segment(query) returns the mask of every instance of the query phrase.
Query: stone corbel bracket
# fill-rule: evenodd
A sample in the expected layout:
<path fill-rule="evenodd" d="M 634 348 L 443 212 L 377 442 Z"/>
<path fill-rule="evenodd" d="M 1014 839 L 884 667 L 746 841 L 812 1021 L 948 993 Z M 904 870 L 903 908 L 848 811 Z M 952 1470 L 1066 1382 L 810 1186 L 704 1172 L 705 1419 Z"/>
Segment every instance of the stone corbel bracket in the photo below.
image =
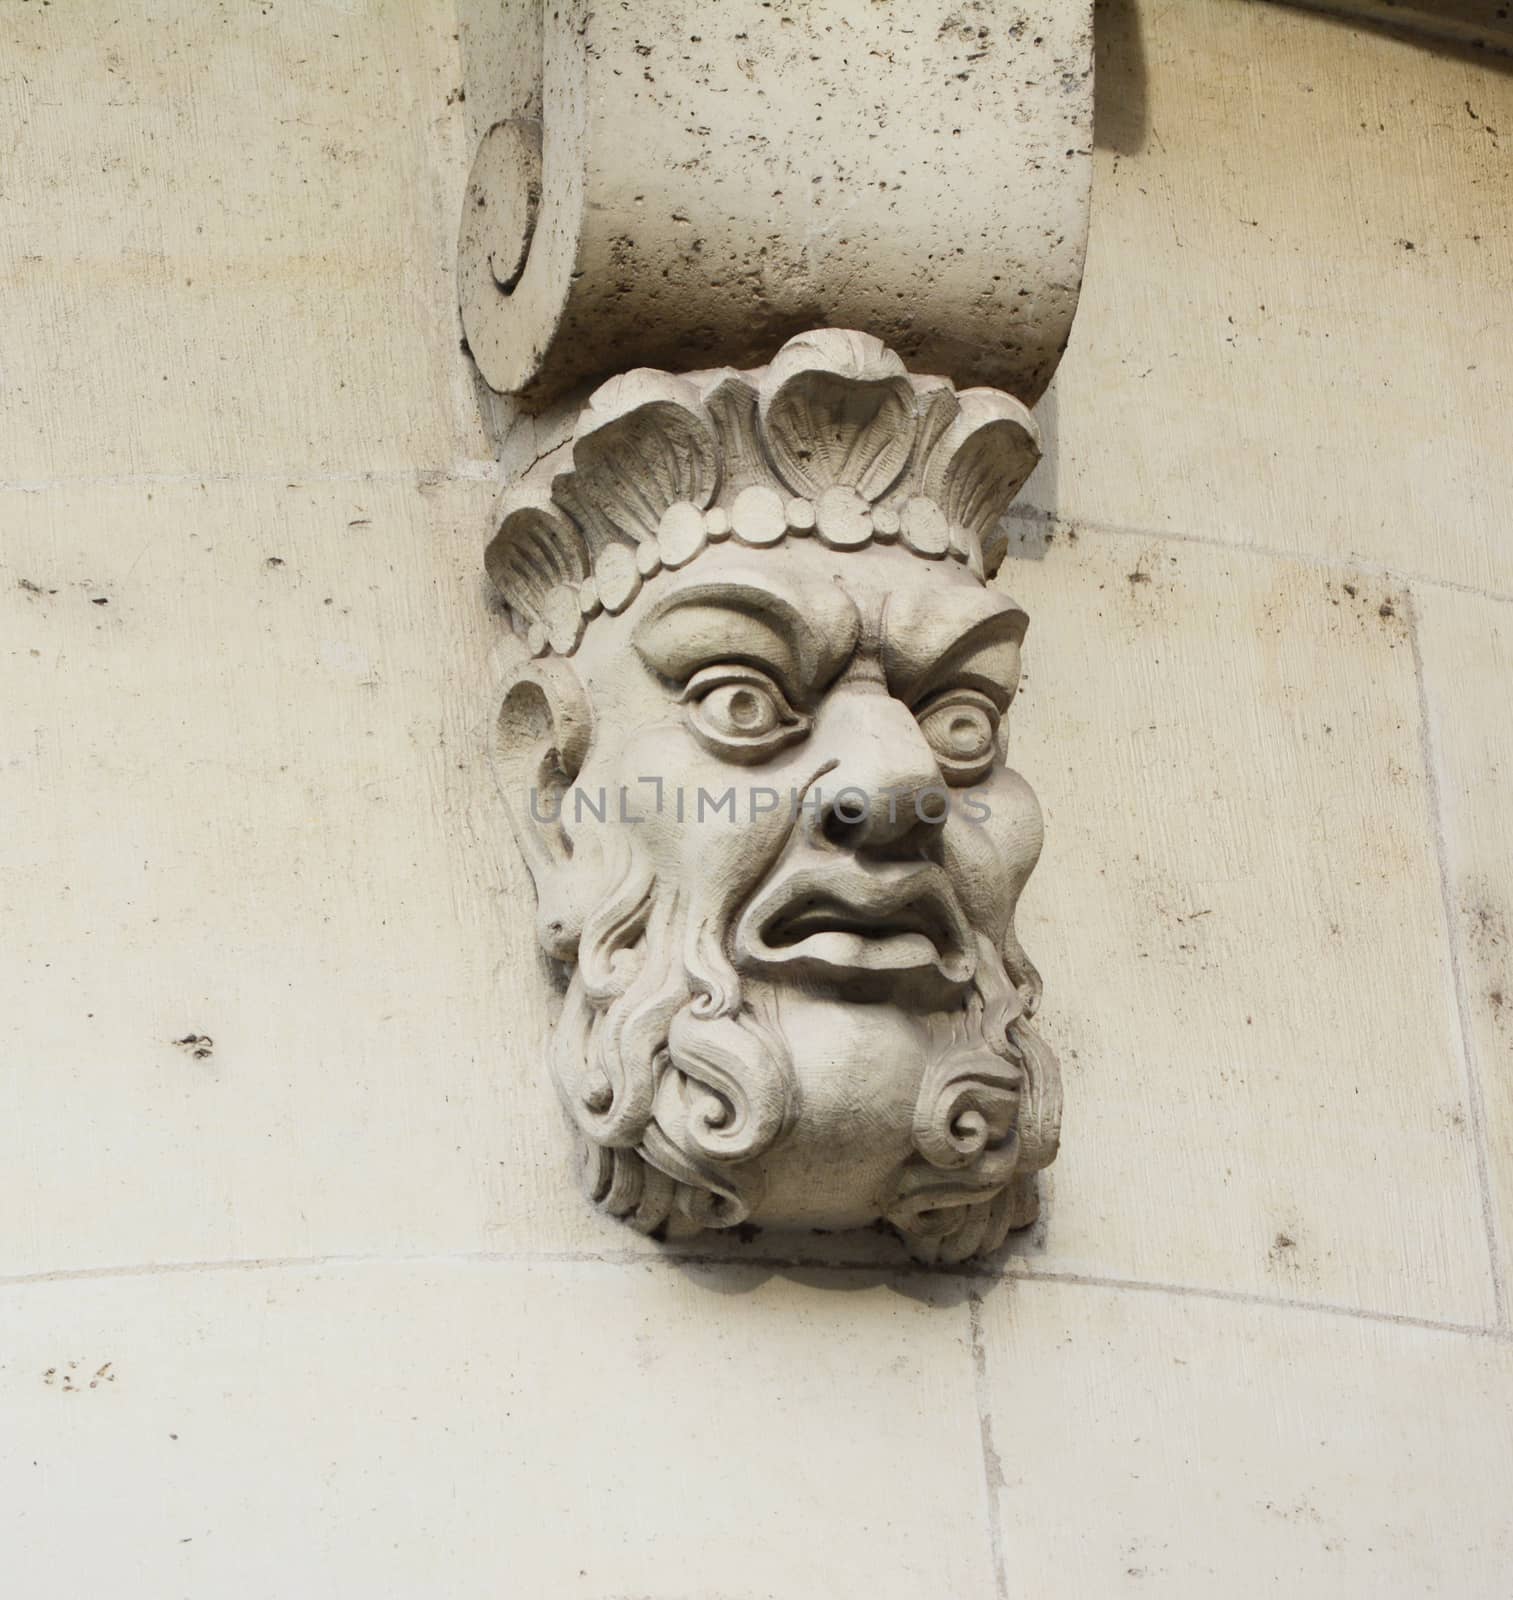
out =
<path fill-rule="evenodd" d="M 1092 146 L 1091 0 L 827 0 L 824 5 L 795 0 L 638 0 L 632 5 L 461 0 L 467 95 L 478 141 L 460 229 L 460 297 L 467 344 L 488 385 L 538 407 L 590 380 L 643 365 L 675 369 L 759 363 L 790 336 L 827 323 L 880 336 L 912 369 L 949 374 L 959 386 L 991 385 L 1032 403 L 1045 388 L 1070 332 L 1085 252 Z"/>
<path fill-rule="evenodd" d="M 1059 1071 L 1033 1024 L 1041 983 L 1015 932 L 1015 908 L 1041 848 L 1034 791 L 1006 760 L 1026 614 L 986 581 L 1004 554 L 998 523 L 1039 455 L 1034 418 L 1010 395 L 910 374 L 896 354 L 864 332 L 823 330 L 791 339 L 765 368 L 676 374 L 643 368 L 600 386 L 567 441 L 505 493 L 485 563 L 531 653 L 504 692 L 495 751 L 503 796 L 538 891 L 537 936 L 566 986 L 548 1057 L 594 1204 L 658 1238 L 751 1224 L 786 1230 L 891 1224 L 924 1261 L 960 1261 L 992 1249 L 1037 1215 L 1036 1174 L 1054 1159 L 1060 1130 Z"/>

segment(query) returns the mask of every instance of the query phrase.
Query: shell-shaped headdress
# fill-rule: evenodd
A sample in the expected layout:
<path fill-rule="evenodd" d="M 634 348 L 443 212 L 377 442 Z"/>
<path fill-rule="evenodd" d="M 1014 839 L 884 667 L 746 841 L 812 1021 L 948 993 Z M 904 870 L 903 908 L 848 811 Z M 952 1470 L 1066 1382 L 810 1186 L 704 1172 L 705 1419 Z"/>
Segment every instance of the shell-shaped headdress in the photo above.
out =
<path fill-rule="evenodd" d="M 980 577 L 992 576 L 1004 554 L 1000 517 L 1040 457 L 1039 430 L 1025 405 L 994 389 L 957 390 L 944 378 L 910 376 L 899 357 L 870 334 L 826 329 L 789 340 L 768 367 L 743 373 L 729 368 L 681 376 L 643 368 L 606 382 L 591 397 L 567 446 L 504 496 L 486 566 L 535 653 L 572 653 L 592 616 L 624 610 L 647 579 L 695 560 L 708 545 L 728 538 L 750 546 L 773 545 L 788 537 L 813 537 L 838 550 L 895 542 L 925 560 L 959 560 Z"/>

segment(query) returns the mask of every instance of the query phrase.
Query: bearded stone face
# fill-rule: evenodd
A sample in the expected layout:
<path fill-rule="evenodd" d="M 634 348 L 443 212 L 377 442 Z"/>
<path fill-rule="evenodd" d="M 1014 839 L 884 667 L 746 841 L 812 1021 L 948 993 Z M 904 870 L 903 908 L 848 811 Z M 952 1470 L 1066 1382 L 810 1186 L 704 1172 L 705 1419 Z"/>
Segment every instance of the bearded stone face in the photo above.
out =
<path fill-rule="evenodd" d="M 733 539 L 717 516 L 694 558 L 659 570 L 575 634 L 570 660 L 548 655 L 524 672 L 507 699 L 501 731 L 519 837 L 538 886 L 538 935 L 564 972 L 565 993 L 550 1060 L 595 1202 L 645 1231 L 674 1235 L 750 1222 L 776 1228 L 846 1228 L 888 1219 L 925 1259 L 958 1260 L 992 1246 L 1035 1215 L 1034 1173 L 1055 1155 L 1060 1095 L 1054 1060 L 1029 1026 L 1040 983 L 1014 935 L 1014 909 L 1041 847 L 1040 811 L 1028 784 L 1004 762 L 1026 616 L 965 560 L 929 560 L 892 538 L 857 548 L 820 536 Z"/>

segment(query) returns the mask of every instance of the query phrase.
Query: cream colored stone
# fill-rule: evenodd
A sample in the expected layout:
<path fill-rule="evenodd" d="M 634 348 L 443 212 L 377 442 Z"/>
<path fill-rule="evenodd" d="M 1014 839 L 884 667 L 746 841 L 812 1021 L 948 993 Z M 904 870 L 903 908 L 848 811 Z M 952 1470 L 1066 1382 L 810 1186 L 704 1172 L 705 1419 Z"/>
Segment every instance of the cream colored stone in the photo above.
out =
<path fill-rule="evenodd" d="M 606 610 L 614 615 L 622 612 L 640 590 L 641 577 L 633 551 L 622 545 L 615 545 L 608 550 L 595 569 L 594 575 L 597 591 Z"/>
<path fill-rule="evenodd" d="M 1061 1269 L 1282 1296 L 1481 1324 L 1494 1310 L 1422 743 L 1406 596 L 1400 587 L 1242 551 L 1056 531 L 1041 560 L 1010 557 L 999 577 L 1034 618 L 1009 742 L 1010 763 L 1033 775 L 1046 813 L 1046 851 L 1023 901 L 1020 931 L 1056 997 L 1040 1016 L 1066 1071 L 1067 1139 L 1046 1191 L 1044 1239 L 1030 1254 Z"/>
<path fill-rule="evenodd" d="M 0 1273 L 132 1272 L 0 1290 L 0 1572 L 17 1596 L 580 1595 L 586 1600 L 993 1595 L 982 1465 L 1000 1473 L 1005 1594 L 1501 1597 L 1510 1566 L 1507 1342 L 1159 1289 L 1164 1282 L 1490 1323 L 1486 1230 L 1399 578 L 1330 565 L 1343 550 L 1507 592 L 1507 85 L 1502 69 L 1268 4 L 1146 7 L 1138 52 L 1117 4 L 1104 7 L 1101 191 L 1084 316 L 1048 426 L 1076 517 L 1298 550 L 1299 562 L 1053 529 L 1022 519 L 1007 587 L 1036 614 L 1010 748 L 1048 800 L 1050 856 L 1021 918 L 1070 1076 L 1068 1142 L 1028 1267 L 1114 1279 L 1116 1287 L 1019 1283 L 989 1296 L 982 1346 L 991 1438 L 984 1458 L 959 1280 L 897 1270 L 898 1247 L 872 1234 L 719 1235 L 683 1249 L 862 1267 L 716 1273 L 637 1259 L 658 1246 L 595 1220 L 559 1157 L 560 1113 L 535 1046 L 555 1018 L 488 757 L 489 709 L 526 649 L 486 598 L 476 553 L 493 497 L 455 322 L 450 252 L 473 140 L 516 106 L 459 79 L 451 4 L 310 0 L 252 7 L 5 7 L 0 479 L 56 486 L 0 496 Z M 1504 933 L 1507 632 L 1494 606 L 1427 588 L 1417 598 L 1451 894 L 1498 1216 L 1508 1230 Z M 490 1254 L 493 1261 L 205 1272 L 207 1259 Z M 555 415 L 517 419 L 500 456 L 510 476 L 566 437 Z M 1138 138 L 1129 65 L 1144 55 L 1154 126 Z M 515 38 L 517 0 L 467 0 Z M 1233 298 L 1285 312 L 1276 336 Z"/>
<path fill-rule="evenodd" d="M 164 5 L 125 0 L 104 18 L 92 7 L 9 6 L 0 93 L 7 128 L 0 210 L 5 313 L 0 372 L 5 409 L 0 481 L 23 482 L 130 473 L 339 473 L 444 466 L 460 455 L 492 455 L 457 347 L 453 253 L 466 161 L 451 8 L 403 3 L 263 7 Z"/>
<path fill-rule="evenodd" d="M 717 542 L 727 539 L 731 533 L 730 519 L 726 509 L 716 506 L 705 513 L 706 538 L 711 542 Z"/>
<path fill-rule="evenodd" d="M 950 527 L 942 511 L 933 501 L 918 498 L 909 500 L 903 507 L 901 518 L 901 536 L 906 546 L 916 554 L 929 558 L 943 557 L 951 543 Z"/>
<path fill-rule="evenodd" d="M 983 551 L 1035 457 L 1034 420 L 1010 397 L 914 378 L 877 338 L 826 329 L 791 339 L 764 369 L 673 375 L 642 368 L 598 388 L 563 445 L 510 490 L 484 562 L 519 629 L 564 638 L 550 609 L 563 575 L 592 571 L 611 618 L 580 636 L 577 608 L 567 656 L 524 669 L 502 698 L 498 760 L 508 815 L 536 885 L 541 946 L 566 980 L 560 1020 L 540 1052 L 550 1062 L 593 1204 L 660 1239 L 744 1226 L 844 1229 L 888 1221 L 923 1260 L 959 1262 L 995 1248 L 1036 1216 L 1035 1174 L 1055 1157 L 1061 1112 L 1058 1067 L 1031 1024 L 1041 981 L 1014 934 L 1014 905 L 1040 851 L 1040 814 L 1028 783 L 1001 763 L 1000 729 L 1017 686 L 1025 613 L 982 587 Z M 736 541 L 641 589 L 633 564 L 720 495 Z M 785 544 L 784 494 L 818 494 L 818 539 Z M 889 495 L 904 505 L 904 547 L 870 549 L 873 503 Z M 946 554 L 953 521 L 976 566 L 943 583 L 927 563 Z"/>
<path fill-rule="evenodd" d="M 788 528 L 784 500 L 775 488 L 753 484 L 742 491 L 731 507 L 732 528 L 736 538 L 749 545 L 764 546 L 773 544 L 782 539 Z"/>
<path fill-rule="evenodd" d="M 796 497 L 787 502 L 785 512 L 788 528 L 791 533 L 802 536 L 813 532 L 816 524 L 816 513 L 814 505 L 807 500 Z"/>
<path fill-rule="evenodd" d="M 1513 1274 L 1513 968 L 1513 727 L 1509 709 L 1513 672 L 1513 610 L 1508 605 L 1426 586 L 1414 588 L 1433 753 L 1439 769 L 1439 796 L 1462 1005 L 1468 1029 L 1470 1065 L 1480 1103 L 1473 1108 L 1484 1124 L 1475 1130 L 1485 1147 L 1489 1184 L 1488 1231 L 1499 1262 L 1506 1310 L 1508 1281 Z"/>
<path fill-rule="evenodd" d="M 1513 11 L 1501 0 L 1307 0 L 1309 9 L 1338 16 L 1354 28 L 1369 22 L 1424 42 L 1465 45 L 1494 54 L 1491 66 L 1502 69 L 1495 56 L 1513 54 Z"/>
<path fill-rule="evenodd" d="M 1037 398 L 1059 358 L 1074 311 L 1086 233 L 1092 99 L 1089 0 L 1031 0 L 1007 14 L 982 0 L 923 0 L 908 9 L 862 0 L 711 7 L 696 0 L 641 0 L 635 7 L 508 8 L 489 17 L 471 0 L 464 5 L 469 81 L 500 122 L 482 127 L 460 233 L 458 276 L 463 326 L 486 381 L 538 404 L 617 367 L 755 366 L 787 338 L 818 324 L 864 328 L 902 351 L 913 367 Z"/>
<path fill-rule="evenodd" d="M 816 531 L 820 540 L 829 547 L 840 549 L 854 549 L 866 545 L 872 537 L 872 528 L 866 501 L 852 488 L 837 485 L 821 494 L 816 505 Z"/>
<path fill-rule="evenodd" d="M 8 719 L 0 781 L 0 888 L 6 1000 L 0 1035 L 0 1273 L 241 1257 L 623 1245 L 621 1232 L 588 1216 L 560 1147 L 560 1111 L 532 1050 L 551 1022 L 529 918 L 502 916 L 500 905 L 529 905 L 530 883 L 511 850 L 486 746 L 497 648 L 512 666 L 524 648 L 480 602 L 476 539 L 494 492 L 488 483 L 388 483 L 93 487 L 0 497 L 0 695 Z"/>
<path fill-rule="evenodd" d="M 471 78 L 464 101 L 470 145 L 460 158 L 465 165 L 490 128 L 500 121 L 518 118 L 541 119 L 542 7 L 539 0 L 454 0 L 452 8 L 456 21 L 462 59 L 466 60 Z"/>
<path fill-rule="evenodd" d="M 1005 1593 L 1089 1596 L 1139 1595 L 1254 1600 L 1285 1593 L 1299 1600 L 1372 1600 L 1411 1595 L 1456 1600 L 1503 1594 L 1513 1565 L 1513 1347 L 1487 1338 L 1288 1310 L 1083 1285 L 1020 1282 L 990 1293 L 983 1309 L 983 1357 L 996 1469 L 994 1486 Z"/>
<path fill-rule="evenodd" d="M 681 501 L 670 506 L 659 522 L 657 543 L 664 566 L 675 569 L 683 566 L 703 549 L 706 539 L 704 516 L 698 507 L 687 501 Z"/>
<path fill-rule="evenodd" d="M 572 654 L 581 638 L 585 621 L 577 588 L 568 586 L 558 586 L 551 590 L 545 601 L 543 620 L 546 625 L 548 641 L 552 649 L 560 654 Z"/>
<path fill-rule="evenodd" d="M 1366 562 L 1513 594 L 1513 451 L 1507 446 L 1513 402 L 1513 77 L 1492 57 L 1479 58 L 1271 4 L 1186 0 L 1178 12 L 1153 0 L 1124 0 L 1100 12 L 1096 205 L 1081 306 L 1045 424 L 1047 459 L 1022 497 L 1065 518 Z"/>
<path fill-rule="evenodd" d="M 0 1290 L 0 1408 L 6 1419 L 0 1498 L 8 1587 L 30 1600 L 195 1593 L 240 1600 L 286 1593 L 383 1597 L 730 1597 L 988 1597 L 994 1587 L 966 1308 L 950 1286 L 802 1285 L 748 1271 L 493 1262 L 289 1268 L 36 1285 Z"/>

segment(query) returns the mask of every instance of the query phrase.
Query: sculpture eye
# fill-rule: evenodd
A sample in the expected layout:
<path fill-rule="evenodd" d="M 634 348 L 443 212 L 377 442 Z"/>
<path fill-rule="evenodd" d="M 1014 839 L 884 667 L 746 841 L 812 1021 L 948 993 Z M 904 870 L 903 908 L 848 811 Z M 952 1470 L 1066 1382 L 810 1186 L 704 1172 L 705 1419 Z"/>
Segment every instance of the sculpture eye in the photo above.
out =
<path fill-rule="evenodd" d="M 691 677 L 681 696 L 690 729 L 707 750 L 736 761 L 761 761 L 808 733 L 810 719 L 795 711 L 774 681 L 760 670 L 737 664 L 723 664 L 702 669 Z"/>
<path fill-rule="evenodd" d="M 943 776 L 952 784 L 970 783 L 983 776 L 991 765 L 997 752 L 999 713 L 987 696 L 972 690 L 960 689 L 947 692 L 933 700 L 917 713 L 921 728 L 936 754 Z"/>

